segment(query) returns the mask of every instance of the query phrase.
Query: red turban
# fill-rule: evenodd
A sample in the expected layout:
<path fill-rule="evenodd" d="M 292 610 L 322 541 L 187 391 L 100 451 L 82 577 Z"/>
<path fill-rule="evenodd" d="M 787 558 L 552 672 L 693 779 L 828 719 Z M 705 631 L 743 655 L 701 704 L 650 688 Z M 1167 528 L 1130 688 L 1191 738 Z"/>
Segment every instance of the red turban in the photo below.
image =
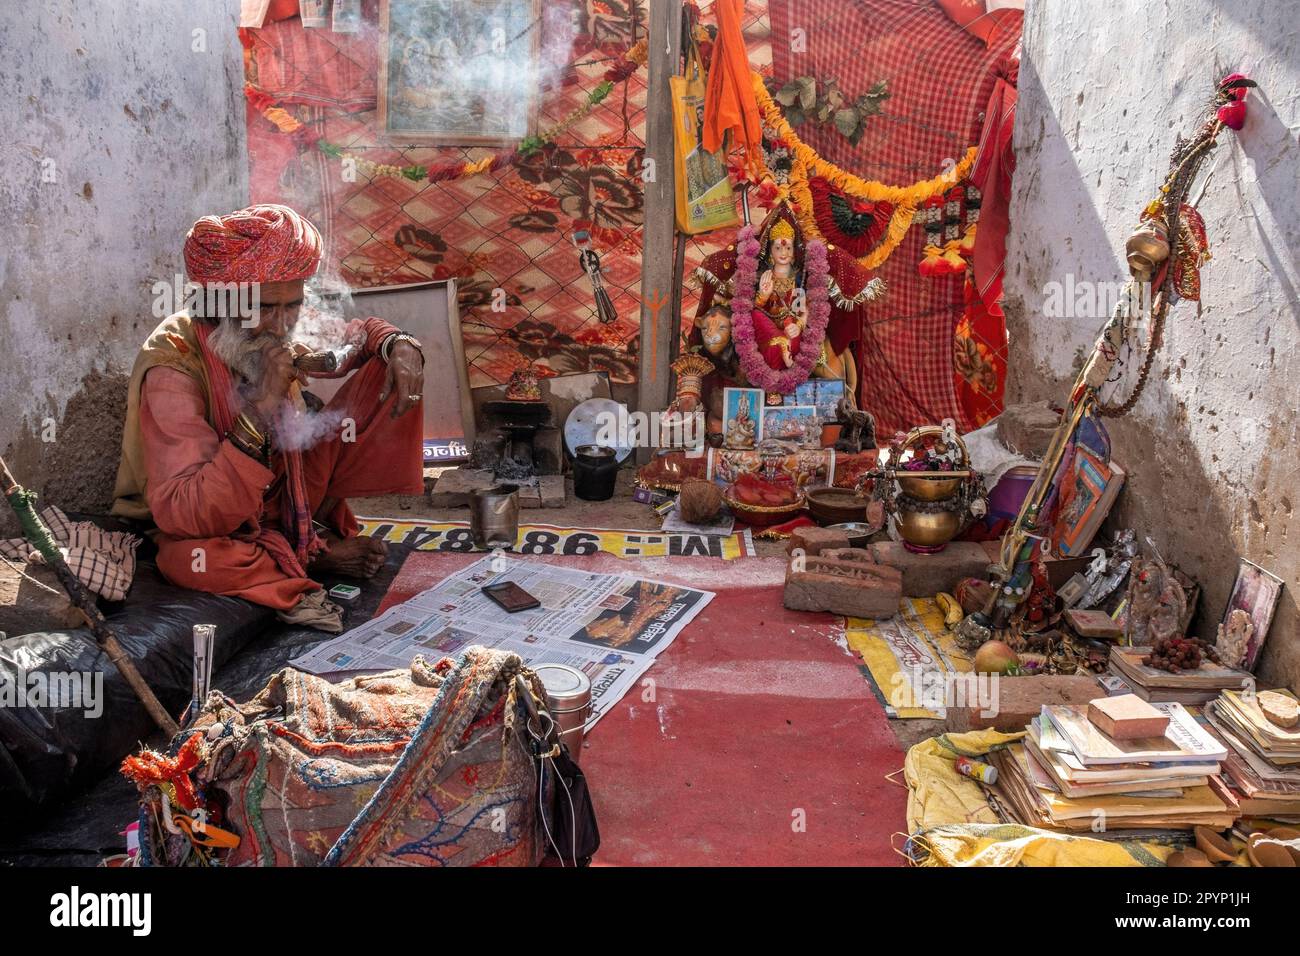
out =
<path fill-rule="evenodd" d="M 308 278 L 315 272 L 321 256 L 322 240 L 316 228 L 292 209 L 282 205 L 262 203 L 224 216 L 206 216 L 197 221 L 186 236 L 183 252 L 188 275 L 193 282 L 274 282 Z"/>

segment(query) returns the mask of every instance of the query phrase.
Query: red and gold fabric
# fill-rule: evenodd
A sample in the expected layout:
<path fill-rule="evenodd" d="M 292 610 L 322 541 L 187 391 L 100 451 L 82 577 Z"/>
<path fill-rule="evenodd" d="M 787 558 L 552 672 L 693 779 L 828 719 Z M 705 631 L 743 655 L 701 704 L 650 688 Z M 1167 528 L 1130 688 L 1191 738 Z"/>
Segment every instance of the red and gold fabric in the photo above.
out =
<path fill-rule="evenodd" d="M 288 206 L 261 203 L 224 216 L 206 216 L 196 221 L 185 238 L 183 254 L 189 279 L 199 283 L 270 282 L 304 279 L 314 274 L 321 259 L 322 239 L 314 225 Z"/>

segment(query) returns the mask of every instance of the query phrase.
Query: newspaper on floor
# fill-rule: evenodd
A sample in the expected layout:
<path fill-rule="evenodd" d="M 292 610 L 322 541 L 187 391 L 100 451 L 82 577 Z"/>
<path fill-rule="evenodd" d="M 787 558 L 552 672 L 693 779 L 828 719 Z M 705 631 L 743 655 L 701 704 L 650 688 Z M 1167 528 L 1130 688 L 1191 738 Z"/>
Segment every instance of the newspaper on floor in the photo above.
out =
<path fill-rule="evenodd" d="M 530 667 L 545 663 L 566 664 L 584 672 L 592 682 L 593 713 L 586 726 L 590 727 L 632 687 L 658 656 L 713 597 L 712 592 L 625 575 L 596 573 L 509 558 L 502 553 L 487 556 L 379 616 L 289 662 L 294 668 L 317 674 L 404 668 L 417 654 L 432 659 L 459 654 L 467 645 L 476 644 L 516 652 Z M 541 601 L 540 608 L 508 614 L 482 592 L 482 586 L 510 580 Z"/>

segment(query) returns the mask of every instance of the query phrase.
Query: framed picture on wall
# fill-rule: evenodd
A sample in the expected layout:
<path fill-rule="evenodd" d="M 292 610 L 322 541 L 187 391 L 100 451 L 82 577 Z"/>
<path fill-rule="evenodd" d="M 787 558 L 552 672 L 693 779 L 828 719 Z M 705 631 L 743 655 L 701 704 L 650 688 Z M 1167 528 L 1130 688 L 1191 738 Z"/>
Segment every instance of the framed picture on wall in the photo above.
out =
<path fill-rule="evenodd" d="M 540 0 L 386 0 L 381 4 L 380 69 L 378 104 L 380 123 L 387 141 L 394 144 L 492 146 L 512 145 L 535 133 L 540 77 Z"/>

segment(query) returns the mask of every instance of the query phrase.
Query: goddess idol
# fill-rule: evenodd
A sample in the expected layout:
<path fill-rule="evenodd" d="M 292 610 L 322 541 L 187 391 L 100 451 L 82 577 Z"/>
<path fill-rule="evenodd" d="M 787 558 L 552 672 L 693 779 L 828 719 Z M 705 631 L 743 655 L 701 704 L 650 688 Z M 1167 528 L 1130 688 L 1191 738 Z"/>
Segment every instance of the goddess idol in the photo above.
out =
<path fill-rule="evenodd" d="M 852 349 L 860 329 L 859 307 L 883 295 L 883 282 L 868 275 L 849 254 L 820 240 L 805 241 L 789 202 L 778 202 L 759 227 L 744 226 L 734 244 L 707 257 L 695 273 L 702 287 L 692 341 L 703 346 L 714 357 L 717 372 L 706 379 L 706 390 L 735 385 L 763 388 L 770 395 L 789 395 L 810 377 L 844 380 L 851 401 L 857 392 L 857 371 Z M 724 303 L 730 310 L 725 348 L 712 349 L 704 337 L 713 327 L 710 323 Z"/>
<path fill-rule="evenodd" d="M 802 279 L 795 267 L 794 229 L 788 220 L 782 219 L 775 223 L 768 233 L 770 267 L 760 272 L 752 317 L 756 342 L 766 363 L 773 369 L 790 368 L 799 350 L 801 337 L 808 323 L 807 297 L 802 285 Z"/>

